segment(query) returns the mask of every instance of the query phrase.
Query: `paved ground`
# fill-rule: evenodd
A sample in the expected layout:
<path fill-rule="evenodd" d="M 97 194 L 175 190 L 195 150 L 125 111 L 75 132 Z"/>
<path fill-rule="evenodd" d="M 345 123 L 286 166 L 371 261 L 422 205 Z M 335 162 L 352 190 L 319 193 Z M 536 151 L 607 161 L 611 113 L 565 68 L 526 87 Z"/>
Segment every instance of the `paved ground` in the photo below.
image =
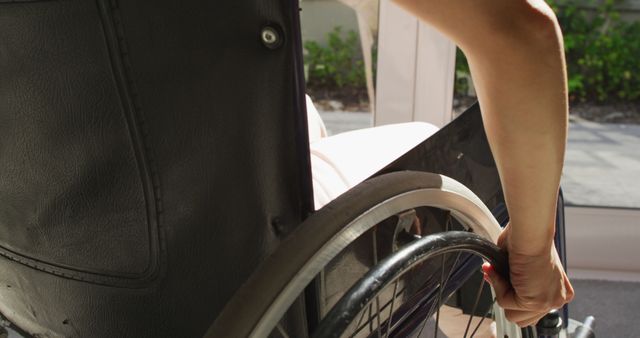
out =
<path fill-rule="evenodd" d="M 571 318 L 581 321 L 588 315 L 594 315 L 597 337 L 611 337 L 615 338 L 632 337 L 640 337 L 640 326 L 638 312 L 638 306 L 640 302 L 640 283 L 602 281 L 582 280 L 572 280 L 576 293 L 576 298 L 570 305 L 569 311 Z"/>
<path fill-rule="evenodd" d="M 571 120 L 565 166 L 562 183 L 567 203 L 571 205 L 588 206 L 600 206 L 640 208 L 640 139 L 640 125 L 608 124 L 601 124 L 580 120 Z M 371 126 L 371 114 L 365 113 L 320 112 L 330 134 L 335 134 L 350 130 L 365 128 Z"/>
<path fill-rule="evenodd" d="M 372 126 L 372 115 L 368 113 L 335 112 L 324 112 L 320 112 L 321 117 L 325 124 L 329 135 L 333 135 L 347 131 L 364 128 Z"/>
<path fill-rule="evenodd" d="M 576 205 L 589 205 L 619 207 L 640 208 L 640 125 L 612 124 L 601 124 L 585 121 L 573 121 L 570 125 L 569 138 L 566 156 L 565 169 L 562 182 L 567 202 Z"/>

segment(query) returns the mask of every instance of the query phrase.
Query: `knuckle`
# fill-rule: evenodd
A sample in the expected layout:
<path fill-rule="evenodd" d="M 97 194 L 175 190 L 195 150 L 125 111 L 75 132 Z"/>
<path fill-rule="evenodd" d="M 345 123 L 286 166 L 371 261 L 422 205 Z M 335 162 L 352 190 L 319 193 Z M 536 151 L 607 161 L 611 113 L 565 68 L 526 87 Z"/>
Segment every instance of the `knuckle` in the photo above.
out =
<path fill-rule="evenodd" d="M 548 310 L 556 309 L 560 308 L 566 304 L 567 303 L 567 299 L 564 297 L 560 297 L 556 298 L 548 304 Z"/>
<path fill-rule="evenodd" d="M 534 325 L 540 321 L 546 314 L 546 311 L 545 313 L 540 315 L 536 317 L 532 320 L 530 320 L 529 325 Z"/>
<path fill-rule="evenodd" d="M 519 301 L 519 304 L 522 308 L 527 309 L 538 309 L 545 306 L 546 305 L 544 301 L 542 301 L 536 297 L 521 297 Z"/>
<path fill-rule="evenodd" d="M 522 328 L 524 328 L 532 325 L 536 323 L 534 322 L 533 322 L 529 320 L 530 321 L 523 321 L 519 326 Z"/>

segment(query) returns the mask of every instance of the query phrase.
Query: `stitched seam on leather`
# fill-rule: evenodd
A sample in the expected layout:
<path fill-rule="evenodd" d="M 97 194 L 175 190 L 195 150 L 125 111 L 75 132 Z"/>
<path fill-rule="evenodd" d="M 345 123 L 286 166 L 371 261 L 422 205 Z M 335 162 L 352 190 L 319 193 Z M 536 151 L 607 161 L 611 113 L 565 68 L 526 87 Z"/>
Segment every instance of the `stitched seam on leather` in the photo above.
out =
<path fill-rule="evenodd" d="M 148 169 L 151 182 L 153 189 L 155 220 L 157 226 L 156 233 L 157 238 L 153 238 L 152 233 L 149 233 L 149 240 L 152 247 L 156 244 L 159 255 L 156 268 L 162 271 L 165 252 L 164 238 L 162 222 L 163 207 L 162 192 L 157 163 L 155 159 L 154 152 L 149 139 L 149 132 L 144 111 L 141 104 L 137 88 L 132 76 L 132 66 L 128 56 L 128 49 L 124 29 L 118 4 L 118 0 L 98 0 L 108 4 L 111 14 L 111 18 L 117 40 L 117 46 L 121 62 L 126 83 L 123 84 L 130 99 L 133 104 L 133 116 L 139 128 L 137 135 L 142 141 L 143 149 L 141 149 L 142 155 L 142 161 L 145 161 Z M 149 255 L 154 255 L 152 249 Z M 155 269 L 151 265 L 149 269 Z"/>
<path fill-rule="evenodd" d="M 113 16 L 113 22 L 116 28 L 116 32 L 120 49 L 120 54 L 127 82 L 126 86 L 129 95 L 134 105 L 135 115 L 140 128 L 140 132 L 145 150 L 145 157 L 151 173 L 152 184 L 154 188 L 156 208 L 158 216 L 162 213 L 162 202 L 161 187 L 156 163 L 148 136 L 148 129 L 145 117 L 134 80 L 131 76 L 132 71 L 132 67 L 128 57 L 127 46 L 118 7 L 117 8 L 116 0 L 110 1 L 112 6 Z"/>
<path fill-rule="evenodd" d="M 0 0 L 0 4 L 4 4 L 21 3 L 26 3 L 43 2 L 48 2 L 53 0 Z"/>
<path fill-rule="evenodd" d="M 126 91 L 125 95 L 131 100 L 131 109 L 125 109 L 125 114 L 131 114 L 134 121 L 138 128 L 137 132 L 127 123 L 130 135 L 134 140 L 133 146 L 137 148 L 144 148 L 136 151 L 137 162 L 143 162 L 147 169 L 146 175 L 151 183 L 153 196 L 153 204 L 151 208 L 147 204 L 147 223 L 150 249 L 149 254 L 149 265 L 144 272 L 137 274 L 114 274 L 86 271 L 76 268 L 59 265 L 24 256 L 0 247 L 0 256 L 34 269 L 65 278 L 97 284 L 117 287 L 132 288 L 148 287 L 150 282 L 155 279 L 164 272 L 164 258 L 165 252 L 164 237 L 161 230 L 161 219 L 162 209 L 161 188 L 157 170 L 148 138 L 148 132 L 135 87 L 131 75 L 131 66 L 128 60 L 124 36 L 119 16 L 116 20 L 117 1 L 97 0 L 97 7 L 104 28 L 104 20 L 111 19 L 113 36 L 118 40 L 114 42 L 126 83 L 120 83 L 118 75 L 114 77 Z M 148 181 L 141 177 L 145 191 L 144 195 L 148 197 L 147 187 Z M 142 141 L 141 147 L 135 145 L 135 138 Z M 110 16 L 103 11 L 107 9 L 112 11 Z M 109 41 L 114 39 L 109 39 L 105 30 L 105 39 Z M 154 214 L 151 220 L 150 212 Z M 109 45 L 107 49 L 113 49 Z M 148 204 L 149 199 L 145 198 Z M 150 228 L 155 225 L 155 229 Z"/>
<path fill-rule="evenodd" d="M 110 286 L 140 288 L 135 285 L 138 281 L 136 278 L 130 281 L 123 277 L 118 277 L 107 275 L 100 275 L 95 273 L 85 272 L 80 272 L 64 267 L 60 267 L 53 264 L 23 257 L 18 254 L 5 250 L 0 255 L 7 259 L 28 267 L 54 275 L 68 279 L 76 280 L 96 284 Z"/>
<path fill-rule="evenodd" d="M 149 229 L 150 263 L 146 271 L 138 274 L 111 274 L 107 272 L 94 272 L 38 260 L 30 257 L 26 257 L 5 248 L 0 247 L 0 256 L 28 267 L 64 278 L 117 287 L 133 288 L 148 287 L 150 281 L 155 279 L 164 272 L 164 254 L 165 248 L 161 225 L 162 204 L 160 182 L 150 146 L 146 136 L 148 134 L 138 98 L 130 75 L 131 71 L 131 66 L 127 59 L 126 48 L 118 48 L 119 55 L 126 81 L 123 87 L 127 90 L 127 94 L 132 100 L 133 119 L 141 129 L 136 135 L 138 139 L 142 139 L 142 145 L 144 149 L 140 149 L 141 156 L 136 156 L 138 161 L 144 161 L 148 169 L 154 197 L 153 210 L 147 206 L 147 226 L 152 228 L 155 219 L 155 229 Z M 105 15 L 102 9 L 108 8 L 114 11 L 118 9 L 116 1 L 97 0 L 97 10 L 102 21 L 113 16 Z M 118 47 L 124 46 L 125 41 L 122 27 L 114 29 Z M 118 18 L 111 21 L 115 28 L 121 23 Z M 151 211 L 155 211 L 153 220 L 148 218 Z M 12 2 L 37 2 L 32 0 L 24 1 L 9 1 Z M 0 4 L 7 3 L 7 0 L 0 0 Z M 149 196 L 145 189 L 145 196 Z M 104 6 L 99 5 L 102 1 Z"/>

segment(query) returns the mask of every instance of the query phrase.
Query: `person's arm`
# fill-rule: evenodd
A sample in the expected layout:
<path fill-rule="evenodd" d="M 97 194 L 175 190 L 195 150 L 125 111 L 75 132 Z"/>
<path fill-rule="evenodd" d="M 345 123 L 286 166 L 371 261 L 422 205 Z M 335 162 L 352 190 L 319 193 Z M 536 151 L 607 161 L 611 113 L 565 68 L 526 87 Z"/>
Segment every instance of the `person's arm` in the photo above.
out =
<path fill-rule="evenodd" d="M 559 307 L 573 298 L 573 290 L 559 261 L 553 245 L 556 205 L 566 142 L 568 112 L 566 78 L 562 37 L 558 23 L 551 9 L 541 0 L 395 0 L 398 4 L 434 26 L 457 43 L 467 57 L 483 114 L 483 118 L 490 145 L 498 167 L 510 216 L 510 223 L 499 242 L 509 251 L 512 287 L 508 285 L 489 269 L 485 269 L 497 293 L 498 302 L 506 309 L 507 317 L 522 326 L 532 324 L 551 308 Z"/>

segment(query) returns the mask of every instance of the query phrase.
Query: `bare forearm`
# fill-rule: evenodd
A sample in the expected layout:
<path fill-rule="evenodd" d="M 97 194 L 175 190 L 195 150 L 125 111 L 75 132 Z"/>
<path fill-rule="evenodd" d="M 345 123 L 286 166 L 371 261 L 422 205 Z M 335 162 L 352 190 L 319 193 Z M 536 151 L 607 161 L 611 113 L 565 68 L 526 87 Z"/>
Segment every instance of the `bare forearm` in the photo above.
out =
<path fill-rule="evenodd" d="M 535 254 L 548 249 L 553 237 L 554 214 L 566 139 L 567 117 L 566 79 L 561 34 L 546 5 L 541 1 L 495 0 L 398 0 L 398 2 L 448 35 L 459 45 L 467 55 L 483 112 L 483 117 L 490 144 L 499 169 L 511 218 L 512 234 L 510 245 L 525 253 Z"/>
<path fill-rule="evenodd" d="M 567 124 L 567 108 L 566 79 L 561 42 L 556 40 L 556 50 L 549 50 L 548 45 L 544 47 L 533 45 L 525 46 L 521 49 L 516 46 L 509 53 L 496 53 L 488 57 L 469 52 L 469 59 L 483 112 L 483 117 L 490 144 L 499 169 L 511 218 L 512 233 L 511 244 L 522 252 L 536 253 L 548 249 L 552 238 L 557 195 L 565 149 Z M 559 32 L 557 36 L 549 35 L 549 39 L 558 39 Z"/>

